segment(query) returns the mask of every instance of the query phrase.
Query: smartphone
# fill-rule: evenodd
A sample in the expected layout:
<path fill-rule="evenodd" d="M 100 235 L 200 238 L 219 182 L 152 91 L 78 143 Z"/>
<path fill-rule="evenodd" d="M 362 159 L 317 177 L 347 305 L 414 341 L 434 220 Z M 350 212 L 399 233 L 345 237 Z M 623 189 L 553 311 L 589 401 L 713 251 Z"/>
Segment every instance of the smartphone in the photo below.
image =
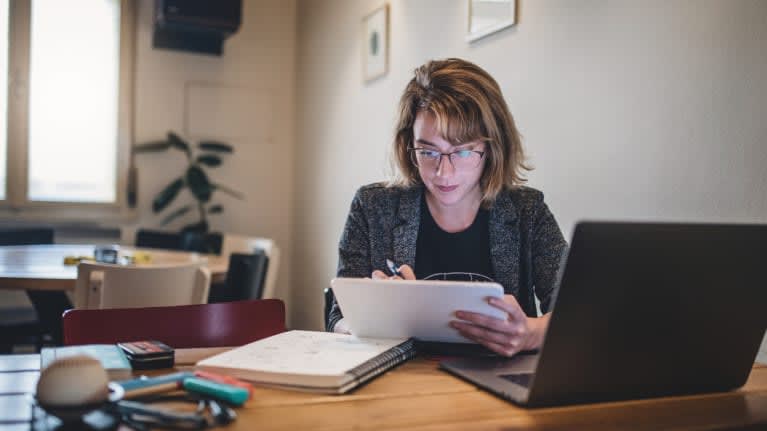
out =
<path fill-rule="evenodd" d="M 133 369 L 152 369 L 171 368 L 174 364 L 174 349 L 171 347 L 159 341 L 153 340 L 138 341 L 118 343 L 118 346 L 123 350 L 130 362 Z"/>

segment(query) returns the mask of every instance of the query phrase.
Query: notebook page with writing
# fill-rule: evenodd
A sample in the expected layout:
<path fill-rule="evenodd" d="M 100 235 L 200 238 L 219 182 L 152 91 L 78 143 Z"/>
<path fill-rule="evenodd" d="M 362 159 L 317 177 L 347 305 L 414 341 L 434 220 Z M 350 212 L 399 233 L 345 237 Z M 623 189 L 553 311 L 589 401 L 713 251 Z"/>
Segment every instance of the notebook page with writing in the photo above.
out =
<path fill-rule="evenodd" d="M 355 380 L 366 380 L 364 375 L 375 371 L 382 372 L 382 367 L 389 368 L 415 355 L 413 344 L 406 339 L 381 339 L 359 338 L 350 335 L 322 332 L 293 330 L 263 339 L 201 361 L 197 363 L 197 368 L 222 373 L 257 382 L 271 384 L 332 389 L 344 386 Z"/>

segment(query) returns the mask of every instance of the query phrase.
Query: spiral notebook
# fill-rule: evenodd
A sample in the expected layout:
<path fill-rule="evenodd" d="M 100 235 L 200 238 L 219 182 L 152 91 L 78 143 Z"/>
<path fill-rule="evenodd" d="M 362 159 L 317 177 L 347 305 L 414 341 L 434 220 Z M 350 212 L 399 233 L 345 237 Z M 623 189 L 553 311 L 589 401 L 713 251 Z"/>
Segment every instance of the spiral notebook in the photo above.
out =
<path fill-rule="evenodd" d="M 231 350 L 203 360 L 196 364 L 197 369 L 220 373 L 266 385 L 305 391 L 341 394 L 355 388 L 382 373 L 414 357 L 416 352 L 412 339 L 359 338 L 351 335 L 323 332 L 294 330 L 281 333 Z"/>

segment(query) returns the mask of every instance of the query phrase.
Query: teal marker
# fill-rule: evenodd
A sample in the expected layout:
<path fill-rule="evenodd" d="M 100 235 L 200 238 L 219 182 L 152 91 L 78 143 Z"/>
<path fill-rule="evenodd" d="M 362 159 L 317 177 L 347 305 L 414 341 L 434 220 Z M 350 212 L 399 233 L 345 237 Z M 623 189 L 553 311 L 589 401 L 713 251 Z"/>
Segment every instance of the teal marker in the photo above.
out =
<path fill-rule="evenodd" d="M 240 387 L 219 383 L 204 379 L 193 377 L 183 379 L 183 387 L 188 391 L 206 395 L 236 406 L 242 405 L 248 398 L 248 391 Z"/>

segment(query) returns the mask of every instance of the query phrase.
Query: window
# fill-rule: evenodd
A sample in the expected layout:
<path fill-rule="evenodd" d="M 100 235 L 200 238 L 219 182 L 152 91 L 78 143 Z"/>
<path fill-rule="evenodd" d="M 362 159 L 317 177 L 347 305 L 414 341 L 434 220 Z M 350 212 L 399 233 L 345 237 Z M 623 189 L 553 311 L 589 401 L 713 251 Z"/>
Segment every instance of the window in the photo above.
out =
<path fill-rule="evenodd" d="M 7 101 L 8 77 L 7 73 L 0 73 L 0 200 L 6 200 L 6 184 L 7 134 L 2 132 L 7 131 Z M 0 71 L 8 71 L 9 21 L 9 0 L 0 0 Z"/>
<path fill-rule="evenodd" d="M 124 212 L 130 141 L 130 97 L 132 89 L 133 0 L 0 0 L 0 88 L 0 132 L 0 136 L 0 196 L 5 214 L 28 214 L 35 218 L 89 218 Z"/>

